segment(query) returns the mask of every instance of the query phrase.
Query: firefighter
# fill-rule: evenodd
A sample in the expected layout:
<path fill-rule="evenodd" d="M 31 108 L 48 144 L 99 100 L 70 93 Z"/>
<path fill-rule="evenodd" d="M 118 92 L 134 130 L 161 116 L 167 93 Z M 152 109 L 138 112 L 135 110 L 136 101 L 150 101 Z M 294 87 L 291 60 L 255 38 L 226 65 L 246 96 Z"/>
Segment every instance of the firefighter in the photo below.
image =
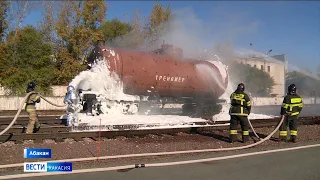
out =
<path fill-rule="evenodd" d="M 40 103 L 40 96 L 37 94 L 31 94 L 27 99 L 25 109 L 29 116 L 29 121 L 26 132 L 28 134 L 35 132 L 37 132 L 40 128 L 40 123 L 39 123 L 37 114 L 36 109 L 36 103 Z M 36 84 L 33 80 L 32 82 L 28 83 L 26 91 L 28 93 L 35 90 L 36 86 Z"/>
<path fill-rule="evenodd" d="M 73 124 L 71 123 L 76 123 L 77 116 L 78 114 L 80 97 L 79 96 L 76 92 L 76 90 L 74 86 L 70 85 L 67 88 L 67 93 L 64 100 L 64 104 L 68 104 L 67 109 L 67 126 L 71 126 Z"/>
<path fill-rule="evenodd" d="M 297 91 L 295 84 L 292 84 L 288 86 L 288 92 L 286 96 L 284 98 L 283 103 L 281 107 L 281 111 L 280 113 L 281 115 L 285 115 L 285 119 L 283 123 L 280 127 L 280 140 L 286 142 L 287 140 L 287 129 L 289 124 L 290 134 L 290 141 L 294 143 L 296 142 L 297 132 L 297 124 L 298 116 L 300 113 L 303 107 L 302 98 L 297 94 L 296 89 Z"/>
<path fill-rule="evenodd" d="M 241 122 L 240 123 L 242 131 L 242 137 L 243 143 L 247 142 L 249 139 L 249 128 L 248 115 L 250 114 L 251 108 L 251 102 L 249 97 L 245 92 L 244 94 L 245 87 L 243 83 L 240 83 L 237 87 L 236 91 L 232 93 L 230 97 L 231 105 L 229 112 L 230 117 L 231 115 L 230 122 L 230 142 L 232 143 L 237 140 L 237 125 L 239 120 Z"/>

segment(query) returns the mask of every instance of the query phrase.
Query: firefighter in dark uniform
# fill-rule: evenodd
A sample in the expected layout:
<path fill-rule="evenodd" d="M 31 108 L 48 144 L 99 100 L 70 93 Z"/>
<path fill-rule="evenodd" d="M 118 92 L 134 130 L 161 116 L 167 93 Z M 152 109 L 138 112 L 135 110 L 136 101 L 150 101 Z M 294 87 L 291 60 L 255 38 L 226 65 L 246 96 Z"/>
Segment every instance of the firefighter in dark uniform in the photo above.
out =
<path fill-rule="evenodd" d="M 29 117 L 29 121 L 26 132 L 28 134 L 38 131 L 40 127 L 40 122 L 39 124 L 38 117 L 36 111 L 36 103 L 40 103 L 40 96 L 37 94 L 32 94 L 27 98 L 26 102 L 25 111 L 28 113 Z M 32 82 L 28 83 L 28 85 L 26 91 L 28 93 L 35 90 L 36 84 L 33 80 Z"/>
<path fill-rule="evenodd" d="M 287 140 L 287 128 L 289 124 L 290 134 L 290 141 L 294 143 L 296 142 L 297 132 L 297 124 L 298 116 L 300 113 L 303 107 L 302 99 L 297 93 L 295 84 L 291 84 L 288 88 L 288 92 L 286 96 L 284 98 L 283 103 L 281 107 L 281 115 L 285 115 L 285 119 L 283 123 L 280 127 L 280 140 L 284 141 L 285 143 Z"/>
<path fill-rule="evenodd" d="M 245 92 L 244 94 L 245 87 L 243 83 L 240 83 L 238 86 L 236 91 L 232 93 L 230 97 L 231 105 L 229 112 L 230 116 L 231 116 L 230 123 L 230 141 L 231 143 L 237 140 L 237 125 L 239 120 L 241 122 L 240 123 L 242 131 L 242 139 L 244 143 L 248 141 L 249 139 L 249 128 L 248 115 L 250 114 L 251 108 L 251 102 L 249 97 Z"/>

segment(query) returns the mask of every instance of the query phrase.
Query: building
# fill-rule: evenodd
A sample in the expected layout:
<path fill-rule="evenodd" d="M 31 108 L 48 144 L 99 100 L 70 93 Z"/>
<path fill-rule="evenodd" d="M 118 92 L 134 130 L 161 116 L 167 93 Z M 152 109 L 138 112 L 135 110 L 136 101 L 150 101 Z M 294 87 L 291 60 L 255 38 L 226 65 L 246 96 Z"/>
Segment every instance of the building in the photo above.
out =
<path fill-rule="evenodd" d="M 285 89 L 286 79 L 286 75 L 288 68 L 288 63 L 285 59 L 285 55 L 283 54 L 284 55 L 266 56 L 259 56 L 253 55 L 246 58 L 239 58 L 238 61 L 251 66 L 262 70 L 270 74 L 270 76 L 274 78 L 275 84 L 272 90 L 272 95 L 278 97 L 282 97 L 284 96 L 286 91 Z"/>

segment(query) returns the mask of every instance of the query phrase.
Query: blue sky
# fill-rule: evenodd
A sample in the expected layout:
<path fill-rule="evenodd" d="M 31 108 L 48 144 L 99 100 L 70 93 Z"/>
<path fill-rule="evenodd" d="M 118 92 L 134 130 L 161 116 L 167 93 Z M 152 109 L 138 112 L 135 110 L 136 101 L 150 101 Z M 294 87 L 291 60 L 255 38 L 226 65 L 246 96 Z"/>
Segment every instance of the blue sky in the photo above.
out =
<path fill-rule="evenodd" d="M 205 45 L 210 45 L 218 41 L 231 41 L 236 48 L 250 48 L 249 44 L 252 43 L 255 51 L 266 52 L 270 49 L 274 50 L 269 55 L 285 54 L 289 63 L 301 68 L 307 68 L 315 72 L 316 66 L 320 65 L 320 2 L 312 1 L 278 1 L 263 1 L 261 2 L 247 1 L 159 1 L 165 6 L 170 4 L 173 11 L 179 11 L 184 8 L 185 17 L 191 17 L 201 24 L 202 28 L 206 30 L 210 29 L 205 36 L 203 35 L 201 40 Z M 155 2 L 153 1 L 108 1 L 107 19 L 117 18 L 121 20 L 127 20 L 131 17 L 134 10 L 139 9 L 142 15 L 146 16 L 150 14 L 151 9 Z M 31 12 L 24 20 L 24 24 L 36 24 L 41 18 L 41 12 Z"/>

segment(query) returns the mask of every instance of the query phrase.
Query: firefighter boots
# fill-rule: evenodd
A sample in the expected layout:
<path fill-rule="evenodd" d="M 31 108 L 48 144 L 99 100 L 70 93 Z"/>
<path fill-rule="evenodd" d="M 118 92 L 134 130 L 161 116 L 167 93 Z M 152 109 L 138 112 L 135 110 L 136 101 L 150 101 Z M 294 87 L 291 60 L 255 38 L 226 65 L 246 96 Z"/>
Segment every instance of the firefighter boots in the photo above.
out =
<path fill-rule="evenodd" d="M 242 135 L 243 144 L 244 143 L 245 143 L 249 141 L 249 135 Z"/>

